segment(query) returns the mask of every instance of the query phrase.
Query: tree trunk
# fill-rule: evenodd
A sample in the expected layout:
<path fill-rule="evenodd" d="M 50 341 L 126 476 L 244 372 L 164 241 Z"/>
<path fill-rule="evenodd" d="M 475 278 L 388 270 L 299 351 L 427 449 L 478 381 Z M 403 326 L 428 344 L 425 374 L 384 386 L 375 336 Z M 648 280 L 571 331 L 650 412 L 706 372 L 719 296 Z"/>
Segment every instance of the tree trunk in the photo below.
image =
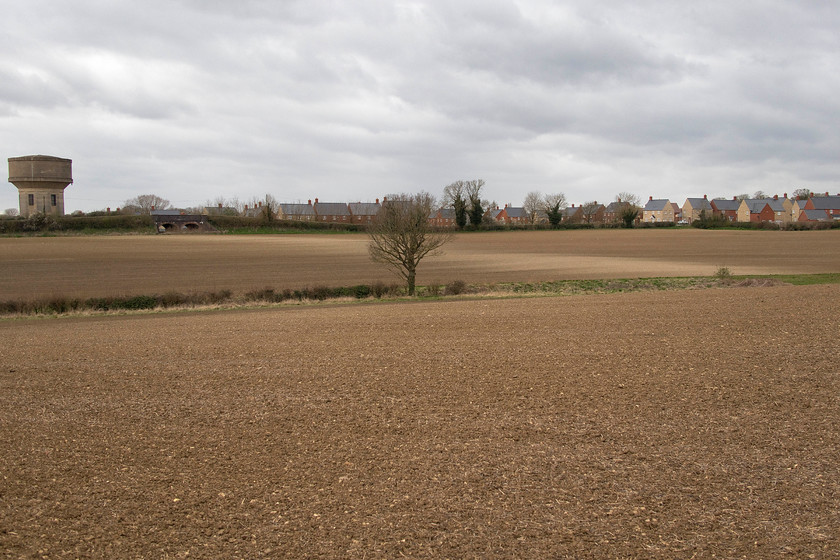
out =
<path fill-rule="evenodd" d="M 414 296 L 415 294 L 416 273 L 414 269 L 408 270 L 407 279 L 407 292 L 409 296 Z"/>

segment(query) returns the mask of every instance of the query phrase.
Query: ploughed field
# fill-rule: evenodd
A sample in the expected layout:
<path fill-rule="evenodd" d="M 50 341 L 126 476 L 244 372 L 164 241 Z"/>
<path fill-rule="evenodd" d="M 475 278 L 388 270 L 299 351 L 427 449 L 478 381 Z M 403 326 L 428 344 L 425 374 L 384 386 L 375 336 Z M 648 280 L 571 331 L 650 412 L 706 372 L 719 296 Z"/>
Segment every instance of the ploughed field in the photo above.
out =
<path fill-rule="evenodd" d="M 0 321 L 0 556 L 35 558 L 304 558 L 833 558 L 840 555 L 840 374 L 837 363 L 840 286 L 736 288 L 525 299 L 293 306 L 259 310 Z M 147 252 L 140 262 L 155 264 L 150 247 L 230 247 L 226 238 L 116 240 Z M 713 257 L 709 241 L 692 243 L 693 258 L 673 255 L 687 266 L 762 267 L 759 257 L 745 265 Z M 653 268 L 669 251 L 645 256 L 627 240 L 597 254 Z M 272 252 L 303 237 L 245 239 Z M 463 236 L 452 252 L 479 240 L 504 244 L 507 236 Z M 836 272 L 836 255 L 817 254 L 815 267 Z M 782 270 L 785 260 L 765 249 L 766 260 Z M 161 250 L 166 266 L 153 272 L 165 278 L 173 261 Z M 545 242 L 548 263 L 565 261 Z M 357 238 L 323 238 L 325 243 L 361 243 Z M 515 270 L 530 258 L 509 252 Z M 608 261 L 597 265 L 602 274 L 639 275 L 609 270 Z M 743 243 L 789 237 L 758 234 Z M 801 239 L 818 243 L 825 238 L 807 233 Z M 663 263 L 657 273 L 679 271 Z"/>
<path fill-rule="evenodd" d="M 293 289 L 321 286 L 333 287 L 396 281 L 396 277 L 380 265 L 371 262 L 367 253 L 367 237 L 363 234 L 303 235 L 239 236 L 186 235 L 174 236 L 121 236 L 0 238 L 0 300 L 41 298 L 50 296 L 89 297 L 162 294 L 170 291 L 199 292 L 228 289 L 238 292 L 264 288 Z M 796 232 L 671 230 L 598 230 L 578 231 L 498 232 L 458 234 L 442 255 L 423 260 L 418 271 L 418 284 L 445 284 L 458 279 L 467 282 L 540 281 L 571 279 L 711 275 L 721 266 L 729 267 L 733 274 L 815 273 L 840 271 L 840 231 Z"/>

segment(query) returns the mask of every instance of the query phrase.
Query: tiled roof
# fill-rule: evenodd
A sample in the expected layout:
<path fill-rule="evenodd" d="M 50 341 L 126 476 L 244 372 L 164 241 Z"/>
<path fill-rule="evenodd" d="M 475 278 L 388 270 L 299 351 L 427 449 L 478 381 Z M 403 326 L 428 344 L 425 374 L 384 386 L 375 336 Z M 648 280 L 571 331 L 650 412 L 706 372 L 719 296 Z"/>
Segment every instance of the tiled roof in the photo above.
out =
<path fill-rule="evenodd" d="M 292 203 L 281 203 L 279 205 L 280 213 L 287 216 L 302 215 L 314 215 L 314 209 L 310 204 Z"/>
<path fill-rule="evenodd" d="M 337 215 L 335 216 L 345 215 L 349 215 L 348 205 L 345 203 L 323 203 L 318 202 L 314 206 L 315 213 L 320 216 Z"/>
<path fill-rule="evenodd" d="M 711 210 L 711 205 L 709 201 L 705 198 L 687 198 L 685 202 L 689 203 L 692 208 L 696 210 Z"/>
<path fill-rule="evenodd" d="M 650 199 L 646 204 L 644 208 L 645 211 L 663 211 L 670 202 L 668 199 Z"/>
<path fill-rule="evenodd" d="M 713 200 L 714 207 L 721 211 L 737 211 L 742 201 L 735 199 L 737 200 Z"/>
<path fill-rule="evenodd" d="M 811 200 L 813 204 L 815 209 L 822 210 L 836 210 L 840 209 L 840 196 L 821 196 L 819 197 L 812 197 Z"/>
<path fill-rule="evenodd" d="M 355 216 L 373 216 L 377 214 L 380 208 L 380 204 L 376 203 L 351 203 L 347 206 L 349 206 L 350 212 Z"/>

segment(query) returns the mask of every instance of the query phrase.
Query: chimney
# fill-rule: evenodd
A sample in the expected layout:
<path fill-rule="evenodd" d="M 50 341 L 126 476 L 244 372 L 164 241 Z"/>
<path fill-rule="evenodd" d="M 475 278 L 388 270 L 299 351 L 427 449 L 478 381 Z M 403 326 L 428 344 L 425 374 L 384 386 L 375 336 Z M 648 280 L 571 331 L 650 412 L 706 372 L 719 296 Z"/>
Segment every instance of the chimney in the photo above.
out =
<path fill-rule="evenodd" d="M 733 200 L 732 198 L 733 201 L 737 201 L 737 196 L 733 196 Z"/>
<path fill-rule="evenodd" d="M 619 196 L 617 199 L 617 203 L 621 204 L 620 203 L 622 202 Z"/>
<path fill-rule="evenodd" d="M 825 196 L 829 196 L 829 192 L 827 190 L 825 193 Z"/>
<path fill-rule="evenodd" d="M 312 200 L 310 199 L 308 199 L 308 203 L 307 203 L 308 205 L 312 205 Z"/>
<path fill-rule="evenodd" d="M 120 212 L 120 208 L 118 207 L 116 210 L 117 214 L 118 213 Z"/>
<path fill-rule="evenodd" d="M 504 209 L 505 207 L 505 209 L 508 208 L 508 203 L 505 203 Z M 498 207 L 495 208 L 498 209 Z"/>
<path fill-rule="evenodd" d="M 109 206 L 106 211 L 110 214 L 111 210 Z"/>
<path fill-rule="evenodd" d="M 218 206 L 219 209 L 222 209 L 223 208 L 223 204 L 221 203 L 219 203 Z"/>
<path fill-rule="evenodd" d="M 652 196 L 649 196 L 649 201 L 652 201 L 653 200 Z"/>
<path fill-rule="evenodd" d="M 384 205 L 385 202 L 387 202 L 387 197 L 383 197 L 382 201 Z M 316 200 L 317 202 L 317 199 Z"/>
<path fill-rule="evenodd" d="M 319 200 L 316 196 L 315 200 L 315 204 L 318 204 L 319 202 Z"/>
<path fill-rule="evenodd" d="M 774 200 L 778 200 L 778 196 L 776 193 L 773 197 Z"/>
<path fill-rule="evenodd" d="M 262 207 L 262 201 L 261 201 L 258 203 L 260 208 Z"/>
<path fill-rule="evenodd" d="M 572 208 L 576 207 L 575 206 L 574 202 L 572 205 Z"/>
<path fill-rule="evenodd" d="M 155 206 L 151 206 L 151 211 L 154 211 L 155 210 Z"/>
<path fill-rule="evenodd" d="M 785 192 L 783 196 L 784 196 L 785 199 L 789 198 L 788 197 L 788 193 Z"/>
<path fill-rule="evenodd" d="M 379 198 L 376 198 L 376 204 L 379 204 L 380 202 Z"/>
<path fill-rule="evenodd" d="M 705 193 L 703 197 L 705 201 L 706 199 L 707 201 L 707 196 Z"/>
<path fill-rule="evenodd" d="M 249 208 L 247 204 L 244 206 L 244 210 L 247 212 Z"/>

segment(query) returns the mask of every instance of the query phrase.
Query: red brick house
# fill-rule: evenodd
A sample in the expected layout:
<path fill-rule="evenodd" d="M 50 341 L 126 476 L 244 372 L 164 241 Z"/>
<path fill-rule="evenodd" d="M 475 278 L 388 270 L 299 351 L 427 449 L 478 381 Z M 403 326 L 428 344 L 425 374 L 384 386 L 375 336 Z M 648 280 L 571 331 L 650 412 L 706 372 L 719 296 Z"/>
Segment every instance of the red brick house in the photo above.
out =
<path fill-rule="evenodd" d="M 497 208 L 489 211 L 490 216 L 495 222 L 510 225 L 521 225 L 530 223 L 530 218 L 524 208 L 520 207 L 513 207 L 506 204 L 504 208 L 500 210 Z"/>
<path fill-rule="evenodd" d="M 373 219 L 377 214 L 381 207 L 379 200 L 377 198 L 375 203 L 364 203 L 360 202 L 354 203 L 350 203 L 348 206 L 351 217 L 351 222 L 358 224 L 367 224 L 373 221 Z"/>
<path fill-rule="evenodd" d="M 740 206 L 740 202 L 737 197 L 733 197 L 732 200 L 725 200 L 715 199 L 710 202 L 713 215 L 718 216 L 722 216 L 726 218 L 731 222 L 737 221 L 738 213 L 738 207 Z"/>
<path fill-rule="evenodd" d="M 350 223 L 351 217 L 348 204 L 344 203 L 320 203 L 317 197 L 313 206 L 317 222 L 335 222 Z"/>

